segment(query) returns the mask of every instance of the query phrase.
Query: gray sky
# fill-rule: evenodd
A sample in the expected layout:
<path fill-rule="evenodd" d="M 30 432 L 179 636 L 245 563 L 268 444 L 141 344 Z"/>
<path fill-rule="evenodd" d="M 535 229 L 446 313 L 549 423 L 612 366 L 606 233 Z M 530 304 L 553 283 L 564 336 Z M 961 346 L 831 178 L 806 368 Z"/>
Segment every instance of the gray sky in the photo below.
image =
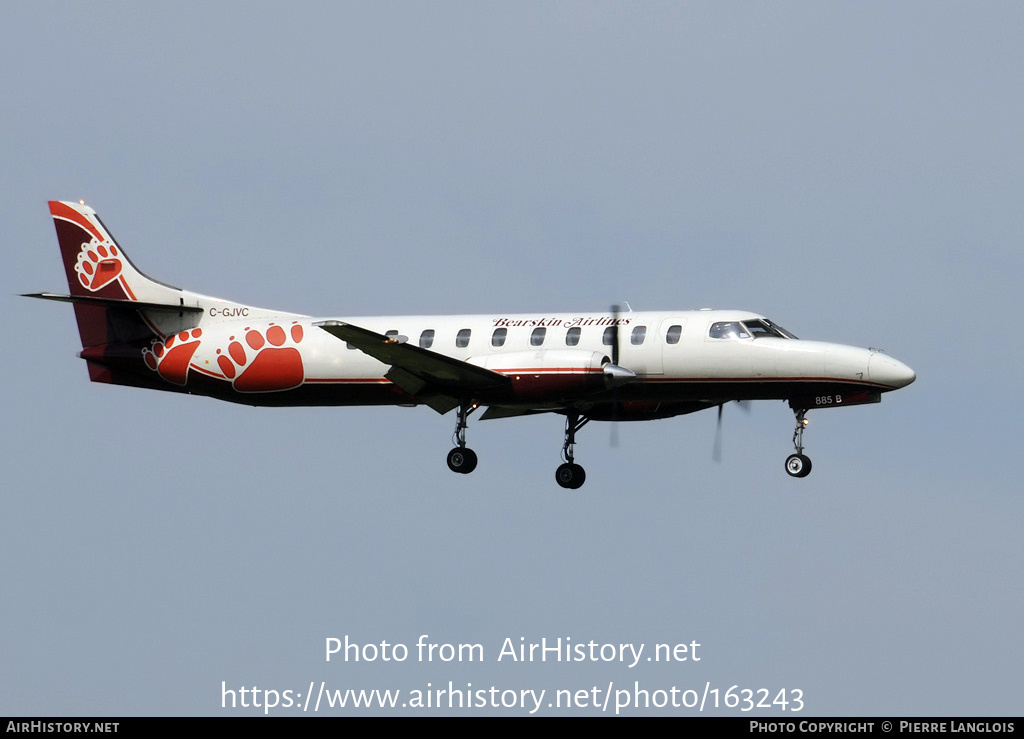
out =
<path fill-rule="evenodd" d="M 221 685 L 306 693 L 311 681 L 334 689 L 541 689 L 640 688 L 802 690 L 806 715 L 1020 715 L 1023 601 L 1017 381 L 1023 355 L 1011 330 L 1021 310 L 1024 144 L 1024 10 L 1016 3 L 475 3 L 78 3 L 20 2 L 6 6 L 1 48 L 0 185 L 6 206 L 4 405 L 5 482 L 0 519 L 0 713 L 35 715 L 236 715 L 221 708 Z M 815 469 L 805 481 L 785 475 L 793 418 L 783 402 L 725 409 L 724 463 L 713 463 L 714 412 L 621 427 L 613 449 L 606 424 L 590 424 L 577 439 L 588 483 L 571 494 L 554 484 L 563 428 L 556 416 L 470 424 L 469 439 L 481 462 L 472 476 L 451 475 L 443 462 L 455 421 L 426 409 L 260 409 L 89 383 L 70 308 L 16 297 L 19 292 L 66 289 L 46 200 L 81 198 L 94 207 L 140 269 L 165 282 L 219 297 L 310 314 L 581 311 L 628 299 L 634 309 L 744 308 L 764 313 L 802 337 L 883 348 L 918 371 L 918 382 L 875 405 L 813 413 L 805 441 Z M 637 664 L 496 661 L 504 639 L 701 644 L 699 662 Z M 435 642 L 483 644 L 480 663 L 324 662 L 325 638 L 414 646 L 421 633 Z M 466 714 L 524 715 L 526 710 L 475 708 Z"/>

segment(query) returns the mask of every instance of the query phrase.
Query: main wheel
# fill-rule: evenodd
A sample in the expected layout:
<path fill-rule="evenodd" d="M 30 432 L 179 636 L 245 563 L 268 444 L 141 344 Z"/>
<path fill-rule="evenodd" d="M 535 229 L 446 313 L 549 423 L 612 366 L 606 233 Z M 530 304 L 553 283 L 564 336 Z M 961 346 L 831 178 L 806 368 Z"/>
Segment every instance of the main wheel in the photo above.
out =
<path fill-rule="evenodd" d="M 584 469 L 579 465 L 572 463 L 564 463 L 557 468 L 555 476 L 558 483 L 561 487 L 568 489 L 577 489 L 582 486 L 585 481 L 586 475 Z"/>
<path fill-rule="evenodd" d="M 447 464 L 452 471 L 457 473 L 466 474 L 470 473 L 476 468 L 478 460 L 477 456 L 473 450 L 465 447 L 455 447 L 447 454 Z"/>
<path fill-rule="evenodd" d="M 802 478 L 807 476 L 811 471 L 812 466 L 811 461 L 806 455 L 800 454 L 793 454 L 788 457 L 785 464 L 787 473 L 793 477 Z"/>

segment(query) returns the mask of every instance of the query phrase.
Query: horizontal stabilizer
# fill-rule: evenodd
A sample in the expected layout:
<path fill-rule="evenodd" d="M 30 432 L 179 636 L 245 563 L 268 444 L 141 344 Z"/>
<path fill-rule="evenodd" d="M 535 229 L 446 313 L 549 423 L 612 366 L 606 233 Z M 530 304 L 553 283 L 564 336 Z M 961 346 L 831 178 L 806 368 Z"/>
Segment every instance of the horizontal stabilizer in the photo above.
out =
<path fill-rule="evenodd" d="M 186 306 L 182 304 L 169 304 L 105 298 L 78 295 L 74 296 L 49 293 L 22 294 L 22 296 L 63 302 L 77 303 L 117 309 L 130 310 L 161 311 L 173 313 L 203 313 L 205 309 L 197 306 Z"/>

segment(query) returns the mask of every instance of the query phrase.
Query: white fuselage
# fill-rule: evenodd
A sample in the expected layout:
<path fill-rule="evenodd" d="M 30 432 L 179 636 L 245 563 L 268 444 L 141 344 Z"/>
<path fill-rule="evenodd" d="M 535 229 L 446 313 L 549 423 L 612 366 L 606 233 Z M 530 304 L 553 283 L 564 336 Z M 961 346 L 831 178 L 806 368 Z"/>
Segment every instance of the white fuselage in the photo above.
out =
<path fill-rule="evenodd" d="M 844 381 L 883 392 L 907 385 L 915 376 L 907 366 L 875 350 L 775 336 L 713 338 L 708 331 L 717 324 L 762 318 L 755 313 L 733 310 L 701 310 L 673 312 L 630 312 L 616 316 L 606 313 L 511 314 L 427 316 L 363 316 L 328 319 L 355 325 L 440 354 L 506 374 L 520 371 L 553 372 L 586 366 L 594 369 L 611 360 L 613 350 L 609 327 L 618 322 L 619 365 L 632 371 L 647 386 L 676 382 L 756 383 L 765 387 L 782 384 Z M 254 329 L 265 332 L 270 324 L 302 326 L 300 341 L 287 340 L 302 356 L 305 383 L 386 383 L 388 365 L 320 330 L 315 324 L 326 320 L 236 306 L 195 296 L 205 312 L 196 324 L 204 331 L 203 342 L 191 359 L 191 368 L 224 379 L 216 359 L 230 344 Z"/>

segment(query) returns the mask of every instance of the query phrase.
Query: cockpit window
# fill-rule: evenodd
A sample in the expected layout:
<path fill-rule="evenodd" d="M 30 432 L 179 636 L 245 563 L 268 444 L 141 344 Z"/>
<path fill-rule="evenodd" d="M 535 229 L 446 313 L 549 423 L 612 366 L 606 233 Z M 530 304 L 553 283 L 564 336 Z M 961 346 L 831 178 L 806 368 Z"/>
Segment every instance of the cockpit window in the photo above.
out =
<path fill-rule="evenodd" d="M 745 327 L 746 327 L 754 338 L 757 338 L 767 336 L 772 336 L 772 333 L 768 326 L 762 322 L 757 320 L 749 320 L 743 322 Z"/>
<path fill-rule="evenodd" d="M 709 332 L 709 337 L 716 339 L 747 338 L 751 336 L 740 322 L 717 322 L 711 325 Z"/>
<path fill-rule="evenodd" d="M 796 340 L 799 338 L 793 334 L 777 324 L 767 319 L 760 319 L 770 327 L 779 332 L 785 337 L 791 339 Z"/>
<path fill-rule="evenodd" d="M 767 337 L 795 339 L 797 337 L 773 323 L 767 319 L 751 319 L 749 320 L 744 320 L 743 324 L 754 338 Z"/>

